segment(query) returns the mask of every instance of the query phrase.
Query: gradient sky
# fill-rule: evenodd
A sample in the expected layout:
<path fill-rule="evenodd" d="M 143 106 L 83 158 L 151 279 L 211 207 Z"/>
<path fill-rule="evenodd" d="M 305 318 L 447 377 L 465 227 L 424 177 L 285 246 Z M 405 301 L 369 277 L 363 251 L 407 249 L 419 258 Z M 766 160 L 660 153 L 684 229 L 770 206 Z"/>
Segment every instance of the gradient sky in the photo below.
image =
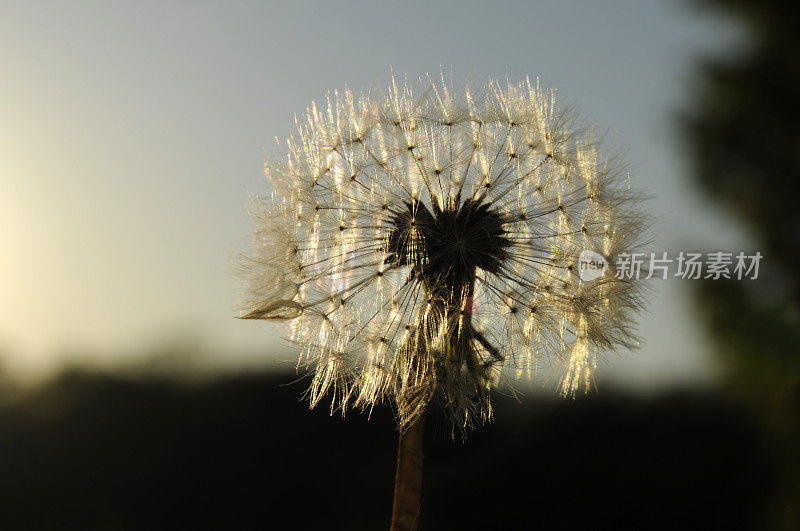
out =
<path fill-rule="evenodd" d="M 7 2 L 0 5 L 0 352 L 10 369 L 43 370 L 78 354 L 108 361 L 180 336 L 217 350 L 232 359 L 287 357 L 272 324 L 232 319 L 239 282 L 232 274 L 232 258 L 250 245 L 247 193 L 262 194 L 268 189 L 262 171 L 265 153 L 290 132 L 294 116 L 331 89 L 384 87 L 391 69 L 413 77 L 451 68 L 455 79 L 539 77 L 544 87 L 557 88 L 561 101 L 577 104 L 586 123 L 599 123 L 619 147 L 627 148 L 633 185 L 656 197 L 647 206 L 656 220 L 654 250 L 712 247 L 740 250 L 742 237 L 698 196 L 687 174 L 687 161 L 675 122 L 675 113 L 689 102 L 698 54 L 729 49 L 737 33 L 724 22 L 700 15 L 681 3 L 630 0 L 626 2 L 317 2 Z M 643 349 L 633 354 L 613 355 L 601 370 L 600 377 L 640 389 L 679 382 L 705 381 L 713 372 L 709 353 L 680 280 L 656 283 L 650 313 L 642 318 Z"/>

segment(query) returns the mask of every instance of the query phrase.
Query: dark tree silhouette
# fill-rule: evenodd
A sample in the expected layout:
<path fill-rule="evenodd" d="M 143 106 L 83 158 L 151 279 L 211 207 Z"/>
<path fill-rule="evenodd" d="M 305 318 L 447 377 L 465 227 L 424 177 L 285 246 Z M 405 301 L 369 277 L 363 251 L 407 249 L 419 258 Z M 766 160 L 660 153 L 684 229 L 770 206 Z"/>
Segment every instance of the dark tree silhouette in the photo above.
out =
<path fill-rule="evenodd" d="M 722 58 L 709 59 L 703 64 L 698 96 L 686 117 L 688 146 L 693 156 L 697 180 L 709 199 L 723 205 L 755 235 L 764 258 L 760 279 L 754 282 L 707 282 L 700 284 L 696 295 L 715 335 L 728 383 L 756 409 L 783 447 L 784 488 L 779 501 L 777 527 L 800 529 L 800 325 L 798 306 L 800 299 L 800 217 L 798 213 L 800 194 L 800 34 L 796 26 L 800 16 L 800 4 L 791 1 L 705 0 L 700 4 L 723 12 L 745 26 L 747 41 L 741 50 Z"/>

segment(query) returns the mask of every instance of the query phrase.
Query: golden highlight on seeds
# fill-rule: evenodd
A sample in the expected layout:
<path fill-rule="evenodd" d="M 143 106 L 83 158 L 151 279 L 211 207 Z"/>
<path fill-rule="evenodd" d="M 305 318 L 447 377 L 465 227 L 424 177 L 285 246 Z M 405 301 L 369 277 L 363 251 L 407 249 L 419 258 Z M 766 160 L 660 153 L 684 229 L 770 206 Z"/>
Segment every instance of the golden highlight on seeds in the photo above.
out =
<path fill-rule="evenodd" d="M 638 247 L 644 226 L 638 196 L 631 191 L 619 160 L 603 156 L 592 132 L 576 129 L 573 114 L 558 108 L 553 95 L 528 81 L 502 86 L 491 81 L 475 89 L 454 87 L 427 79 L 413 86 L 393 79 L 386 93 L 337 92 L 330 96 L 324 110 L 314 105 L 297 122 L 297 132 L 288 139 L 288 152 L 265 163 L 274 194 L 256 200 L 256 246 L 243 262 L 243 273 L 248 281 L 243 319 L 287 320 L 289 337 L 302 348 L 301 362 L 314 369 L 309 398 L 313 406 L 330 392 L 331 407 L 369 407 L 386 398 L 395 401 L 401 426 L 409 424 L 439 395 L 457 426 L 466 426 L 491 419 L 490 390 L 505 378 L 530 373 L 542 364 L 562 366 L 562 394 L 569 395 L 590 388 L 598 351 L 636 345 L 632 330 L 634 313 L 641 307 L 641 286 L 637 280 L 615 278 L 614 256 Z M 600 277 L 584 282 L 579 273 L 578 256 L 588 249 L 605 258 L 610 266 Z"/>

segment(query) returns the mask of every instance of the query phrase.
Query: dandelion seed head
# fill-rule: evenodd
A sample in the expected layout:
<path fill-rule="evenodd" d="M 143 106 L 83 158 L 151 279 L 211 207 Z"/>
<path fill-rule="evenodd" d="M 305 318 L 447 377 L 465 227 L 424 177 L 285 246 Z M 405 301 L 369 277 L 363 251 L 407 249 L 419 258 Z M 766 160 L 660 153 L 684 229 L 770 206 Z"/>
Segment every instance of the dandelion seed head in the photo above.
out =
<path fill-rule="evenodd" d="M 643 218 L 617 159 L 603 156 L 594 132 L 577 130 L 573 115 L 557 107 L 554 96 L 527 81 L 503 87 L 492 81 L 479 90 L 461 90 L 429 79 L 416 88 L 393 78 L 385 94 L 332 93 L 324 110 L 313 104 L 297 121 L 297 130 L 288 140 L 285 156 L 269 158 L 264 169 L 276 193 L 255 201 L 256 245 L 244 262 L 243 273 L 249 283 L 243 318 L 288 321 L 290 339 L 302 347 L 301 361 L 315 370 L 309 395 L 312 406 L 330 393 L 333 407 L 370 407 L 386 398 L 396 403 L 401 425 L 409 424 L 440 391 L 456 426 L 491 420 L 490 389 L 504 377 L 503 367 L 515 367 L 519 375 L 553 360 L 564 360 L 561 394 L 572 395 L 591 386 L 597 350 L 636 346 L 632 320 L 641 305 L 642 287 L 633 279 L 616 279 L 609 272 L 593 282 L 583 282 L 577 272 L 579 253 L 591 249 L 609 260 L 638 246 L 643 230 Z"/>

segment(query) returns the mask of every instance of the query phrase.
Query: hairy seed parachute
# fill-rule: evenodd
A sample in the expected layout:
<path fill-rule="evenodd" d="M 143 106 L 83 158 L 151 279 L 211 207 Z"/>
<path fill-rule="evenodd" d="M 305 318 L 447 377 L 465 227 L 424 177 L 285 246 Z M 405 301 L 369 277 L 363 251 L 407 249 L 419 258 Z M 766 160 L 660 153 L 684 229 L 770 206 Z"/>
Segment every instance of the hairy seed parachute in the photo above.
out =
<path fill-rule="evenodd" d="M 644 228 L 638 196 L 631 192 L 618 158 L 603 156 L 592 132 L 577 129 L 572 113 L 559 109 L 553 96 L 527 81 L 505 86 L 490 81 L 476 90 L 426 80 L 413 87 L 393 79 L 386 93 L 334 93 L 323 110 L 313 106 L 298 121 L 297 132 L 288 140 L 288 152 L 268 160 L 265 170 L 275 193 L 256 200 L 256 246 L 243 262 L 243 273 L 249 282 L 243 318 L 288 321 L 288 337 L 302 348 L 301 361 L 314 368 L 309 400 L 314 405 L 330 392 L 335 405 L 369 407 L 386 398 L 396 401 L 400 425 L 408 425 L 439 392 L 457 426 L 491 419 L 490 389 L 508 375 L 529 373 L 544 363 L 563 363 L 561 391 L 565 396 L 590 387 L 598 351 L 634 346 L 633 316 L 641 306 L 642 287 L 636 280 L 615 278 L 614 256 L 637 248 Z M 586 282 L 579 274 L 579 256 L 588 249 L 607 260 L 608 268 L 597 278 Z"/>

